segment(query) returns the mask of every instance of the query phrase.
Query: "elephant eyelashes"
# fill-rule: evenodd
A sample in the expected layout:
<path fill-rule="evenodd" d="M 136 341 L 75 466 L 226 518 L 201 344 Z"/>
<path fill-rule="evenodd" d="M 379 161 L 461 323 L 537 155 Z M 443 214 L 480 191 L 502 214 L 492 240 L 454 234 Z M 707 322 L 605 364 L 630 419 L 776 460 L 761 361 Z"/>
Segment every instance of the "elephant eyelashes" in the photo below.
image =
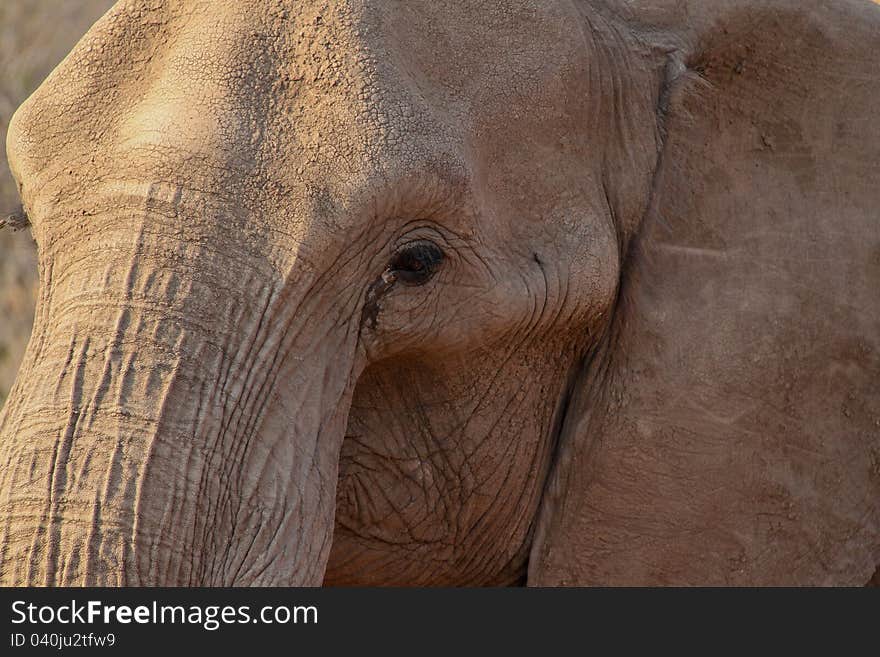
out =
<path fill-rule="evenodd" d="M 405 246 L 394 255 L 389 265 L 389 269 L 396 279 L 407 285 L 419 286 L 427 283 L 439 267 L 445 257 L 443 251 L 433 242 L 424 241 L 410 244 Z"/>
<path fill-rule="evenodd" d="M 26 212 L 23 207 L 19 207 L 17 210 L 8 216 L 0 220 L 0 229 L 7 226 L 11 228 L 13 231 L 17 231 L 30 225 L 30 221 Z"/>

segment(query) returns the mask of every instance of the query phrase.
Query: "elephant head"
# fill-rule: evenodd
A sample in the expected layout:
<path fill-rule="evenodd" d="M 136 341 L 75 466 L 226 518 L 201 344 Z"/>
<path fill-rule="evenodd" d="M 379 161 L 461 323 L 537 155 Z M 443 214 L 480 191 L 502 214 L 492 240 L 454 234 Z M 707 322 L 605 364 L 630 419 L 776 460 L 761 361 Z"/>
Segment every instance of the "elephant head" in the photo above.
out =
<path fill-rule="evenodd" d="M 656 584 L 865 583 L 880 560 L 880 186 L 879 74 L 880 10 L 869 1 L 643 0 L 460 3 L 456 2 L 126 0 L 110 11 L 17 113 L 8 131 L 9 158 L 39 251 L 41 287 L 33 335 L 0 423 L 0 580 L 19 584 Z"/>

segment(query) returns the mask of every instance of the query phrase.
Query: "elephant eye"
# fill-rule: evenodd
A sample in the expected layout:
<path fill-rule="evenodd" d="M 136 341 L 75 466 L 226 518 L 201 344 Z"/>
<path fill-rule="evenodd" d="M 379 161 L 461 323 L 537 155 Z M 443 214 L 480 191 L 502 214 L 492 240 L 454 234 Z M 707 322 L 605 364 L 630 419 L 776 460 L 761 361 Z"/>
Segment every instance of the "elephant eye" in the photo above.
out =
<path fill-rule="evenodd" d="M 407 285 L 417 286 L 425 284 L 434 274 L 444 259 L 444 253 L 437 245 L 429 241 L 421 241 L 408 244 L 401 248 L 393 257 L 389 265 L 389 269 L 396 279 Z"/>

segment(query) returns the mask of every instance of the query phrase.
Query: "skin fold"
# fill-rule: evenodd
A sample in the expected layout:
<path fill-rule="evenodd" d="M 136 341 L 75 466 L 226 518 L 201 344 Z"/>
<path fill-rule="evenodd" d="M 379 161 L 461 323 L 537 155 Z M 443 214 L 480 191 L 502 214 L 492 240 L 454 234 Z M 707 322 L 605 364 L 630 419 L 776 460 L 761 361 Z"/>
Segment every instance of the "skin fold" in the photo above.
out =
<path fill-rule="evenodd" d="M 124 0 L 100 20 L 13 118 L 6 150 L 38 248 L 41 284 L 33 336 L 0 420 L 0 583 L 35 585 L 308 585 L 865 584 L 880 562 L 880 229 L 877 219 L 880 127 L 872 118 L 880 98 L 880 10 L 871 2 L 644 1 L 458 2 Z"/>

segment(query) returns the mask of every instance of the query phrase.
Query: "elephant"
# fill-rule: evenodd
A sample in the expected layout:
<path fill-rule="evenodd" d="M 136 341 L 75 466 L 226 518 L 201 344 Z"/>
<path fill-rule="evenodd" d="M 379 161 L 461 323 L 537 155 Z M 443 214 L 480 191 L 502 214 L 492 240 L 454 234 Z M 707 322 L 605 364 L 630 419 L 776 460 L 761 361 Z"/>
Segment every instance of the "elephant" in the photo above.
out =
<path fill-rule="evenodd" d="M 880 565 L 880 233 L 880 6 L 867 0 L 415 0 L 122 0 L 105 15 L 16 113 L 7 134 L 8 159 L 38 251 L 40 287 L 33 333 L 0 422 L 0 581 L 7 585 L 332 586 L 865 585 Z"/>

